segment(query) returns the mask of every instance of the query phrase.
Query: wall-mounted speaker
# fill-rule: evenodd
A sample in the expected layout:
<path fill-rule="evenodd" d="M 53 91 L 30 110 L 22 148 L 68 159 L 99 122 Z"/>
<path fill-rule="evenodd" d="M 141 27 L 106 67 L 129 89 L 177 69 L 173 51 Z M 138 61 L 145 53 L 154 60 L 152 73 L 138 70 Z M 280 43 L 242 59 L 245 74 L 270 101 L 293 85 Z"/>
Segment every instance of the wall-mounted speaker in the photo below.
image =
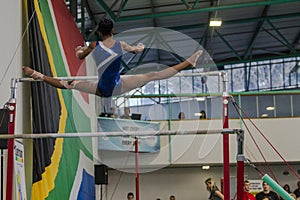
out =
<path fill-rule="evenodd" d="M 101 164 L 99 165 L 94 165 L 94 169 L 95 183 L 97 185 L 107 185 L 108 183 L 108 167 L 105 165 Z"/>

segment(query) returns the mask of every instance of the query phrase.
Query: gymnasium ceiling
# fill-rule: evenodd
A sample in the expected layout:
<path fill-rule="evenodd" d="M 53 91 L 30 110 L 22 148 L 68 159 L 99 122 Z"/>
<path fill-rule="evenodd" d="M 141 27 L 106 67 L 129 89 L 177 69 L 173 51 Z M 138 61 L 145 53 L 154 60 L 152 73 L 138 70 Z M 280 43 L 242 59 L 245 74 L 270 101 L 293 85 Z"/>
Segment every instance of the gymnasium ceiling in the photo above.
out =
<path fill-rule="evenodd" d="M 299 56 L 300 48 L 300 0 L 200 0 L 83 0 L 81 3 L 76 0 L 70 0 L 69 3 L 70 10 L 77 19 L 79 26 L 84 34 L 84 38 L 92 38 L 92 31 L 95 30 L 96 24 L 106 15 L 114 20 L 117 33 L 130 29 L 144 27 L 161 27 L 175 30 L 185 34 L 192 38 L 204 47 L 219 67 L 225 64 L 238 63 L 244 63 L 250 60 L 259 60 L 295 56 Z M 215 28 L 209 27 L 209 18 L 214 17 L 222 18 L 222 26 Z M 84 8 L 85 16 L 81 15 L 82 8 Z"/>

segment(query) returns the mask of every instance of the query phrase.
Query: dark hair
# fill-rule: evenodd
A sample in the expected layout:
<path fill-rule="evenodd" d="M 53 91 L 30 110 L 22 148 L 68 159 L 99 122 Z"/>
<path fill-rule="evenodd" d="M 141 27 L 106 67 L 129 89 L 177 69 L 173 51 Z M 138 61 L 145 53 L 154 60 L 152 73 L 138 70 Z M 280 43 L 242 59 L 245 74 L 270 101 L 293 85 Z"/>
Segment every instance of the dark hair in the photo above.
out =
<path fill-rule="evenodd" d="M 97 31 L 101 33 L 104 36 L 111 35 L 112 33 L 113 26 L 113 22 L 112 20 L 108 18 L 105 18 L 103 19 L 99 22 Z"/>
<path fill-rule="evenodd" d="M 178 117 L 178 119 L 184 119 L 185 117 L 185 116 L 184 112 L 179 112 Z"/>
<path fill-rule="evenodd" d="M 199 118 L 200 119 L 206 119 L 206 112 L 203 110 L 200 112 L 201 114 Z"/>
<path fill-rule="evenodd" d="M 290 186 L 287 184 L 286 183 L 283 187 L 285 191 L 285 187 L 289 188 L 286 190 L 288 193 L 291 193 Z"/>
<path fill-rule="evenodd" d="M 133 196 L 135 195 L 131 192 L 130 191 L 127 195 L 127 198 L 131 196 L 135 197 Z"/>

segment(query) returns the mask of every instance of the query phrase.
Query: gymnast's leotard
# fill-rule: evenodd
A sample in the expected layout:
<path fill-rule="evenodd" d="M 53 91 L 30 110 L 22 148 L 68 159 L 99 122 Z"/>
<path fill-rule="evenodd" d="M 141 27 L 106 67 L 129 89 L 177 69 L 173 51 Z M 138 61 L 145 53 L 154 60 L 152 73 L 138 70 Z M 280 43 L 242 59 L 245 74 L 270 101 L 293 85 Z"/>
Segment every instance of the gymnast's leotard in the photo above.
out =
<path fill-rule="evenodd" d="M 121 94 L 122 82 L 121 84 L 120 75 L 120 69 L 123 52 L 122 53 L 122 48 L 120 42 L 121 41 L 115 41 L 115 44 L 110 48 L 105 47 L 102 42 L 97 42 L 97 44 L 93 52 L 93 56 L 95 60 L 97 66 L 98 74 L 98 86 L 97 88 L 102 96 L 105 97 L 109 97 L 113 95 L 117 95 Z"/>

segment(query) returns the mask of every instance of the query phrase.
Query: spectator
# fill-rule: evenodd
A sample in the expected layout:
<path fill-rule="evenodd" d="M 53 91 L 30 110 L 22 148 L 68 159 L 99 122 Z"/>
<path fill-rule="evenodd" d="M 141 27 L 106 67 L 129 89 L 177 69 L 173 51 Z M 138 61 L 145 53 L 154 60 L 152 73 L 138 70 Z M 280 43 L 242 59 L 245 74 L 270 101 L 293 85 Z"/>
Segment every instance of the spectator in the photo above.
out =
<path fill-rule="evenodd" d="M 295 189 L 293 193 L 295 194 L 297 198 L 300 197 L 300 181 L 298 181 L 297 184 L 298 188 L 296 190 Z"/>
<path fill-rule="evenodd" d="M 134 200 L 134 194 L 131 192 L 130 191 L 127 195 L 127 200 Z"/>
<path fill-rule="evenodd" d="M 287 184 L 286 183 L 283 187 L 283 188 L 287 193 L 292 194 L 290 188 L 291 187 Z M 282 199 L 284 198 L 280 197 L 281 200 L 284 200 Z"/>
<path fill-rule="evenodd" d="M 171 195 L 169 199 L 170 200 L 175 200 L 176 199 L 174 195 Z"/>
<path fill-rule="evenodd" d="M 287 184 L 286 183 L 283 187 L 284 190 L 290 194 L 291 193 L 290 186 Z"/>
<path fill-rule="evenodd" d="M 215 181 L 211 178 L 208 178 L 205 182 L 207 190 L 211 193 L 210 194 L 209 199 L 212 200 L 223 200 L 224 198 L 223 194 L 221 192 L 218 188 L 216 184 L 215 185 Z"/>
<path fill-rule="evenodd" d="M 119 118 L 124 119 L 131 119 L 130 112 L 130 108 L 128 107 L 124 107 L 124 114 Z"/>
<path fill-rule="evenodd" d="M 200 115 L 199 119 L 206 119 L 206 113 L 203 109 L 200 113 Z"/>
<path fill-rule="evenodd" d="M 244 200 L 255 200 L 254 194 L 253 196 L 250 192 L 250 183 L 247 179 L 245 182 L 244 180 Z"/>
<path fill-rule="evenodd" d="M 185 119 L 185 115 L 184 112 L 179 112 L 178 117 L 179 120 L 181 120 Z"/>
<path fill-rule="evenodd" d="M 269 197 L 267 198 L 274 200 L 279 200 L 279 199 L 278 195 L 274 192 L 270 190 L 270 186 L 265 182 L 264 181 L 262 185 L 263 187 L 263 191 L 257 194 L 256 196 L 256 200 L 264 200 L 265 197 Z"/>

